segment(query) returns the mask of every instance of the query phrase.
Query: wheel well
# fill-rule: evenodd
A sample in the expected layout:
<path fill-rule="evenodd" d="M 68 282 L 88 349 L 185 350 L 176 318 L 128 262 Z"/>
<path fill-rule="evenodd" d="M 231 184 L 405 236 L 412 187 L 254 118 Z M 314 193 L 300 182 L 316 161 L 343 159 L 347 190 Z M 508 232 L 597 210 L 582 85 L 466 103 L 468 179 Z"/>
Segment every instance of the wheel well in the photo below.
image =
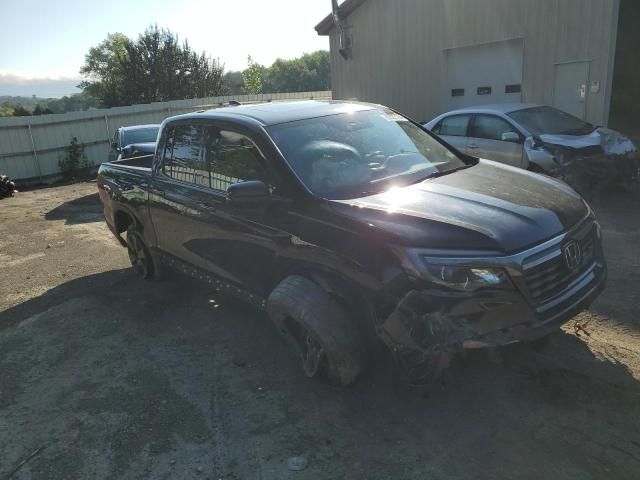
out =
<path fill-rule="evenodd" d="M 358 325 L 364 334 L 368 344 L 375 341 L 375 331 L 376 319 L 375 310 L 372 304 L 361 288 L 346 279 L 340 277 L 324 270 L 310 267 L 305 268 L 301 267 L 288 272 L 280 277 L 278 283 L 291 275 L 298 275 L 306 278 L 312 281 L 317 285 L 329 296 L 339 303 L 343 308 L 347 309 L 356 320 Z"/>
<path fill-rule="evenodd" d="M 311 280 L 323 290 L 328 295 L 337 297 L 346 296 L 344 292 L 348 289 L 345 282 L 334 275 L 320 269 L 304 266 L 297 266 L 299 267 L 284 270 L 280 272 L 275 283 L 276 286 L 286 278 L 293 275 L 297 275 Z"/>
<path fill-rule="evenodd" d="M 135 219 L 129 214 L 123 211 L 117 211 L 114 217 L 115 227 L 118 233 L 125 232 L 131 225 L 135 223 Z"/>

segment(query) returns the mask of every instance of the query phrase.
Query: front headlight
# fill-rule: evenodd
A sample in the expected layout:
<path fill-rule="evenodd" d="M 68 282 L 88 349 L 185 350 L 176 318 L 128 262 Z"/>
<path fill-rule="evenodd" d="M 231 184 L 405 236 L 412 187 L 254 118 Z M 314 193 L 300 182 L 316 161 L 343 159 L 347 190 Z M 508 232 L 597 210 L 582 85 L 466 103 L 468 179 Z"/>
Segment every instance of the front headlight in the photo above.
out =
<path fill-rule="evenodd" d="M 437 284 L 450 288 L 463 291 L 473 291 L 483 288 L 510 288 L 511 284 L 506 273 L 502 269 L 490 268 L 484 268 L 444 265 L 437 265 L 426 262 L 426 272 L 430 280 Z"/>

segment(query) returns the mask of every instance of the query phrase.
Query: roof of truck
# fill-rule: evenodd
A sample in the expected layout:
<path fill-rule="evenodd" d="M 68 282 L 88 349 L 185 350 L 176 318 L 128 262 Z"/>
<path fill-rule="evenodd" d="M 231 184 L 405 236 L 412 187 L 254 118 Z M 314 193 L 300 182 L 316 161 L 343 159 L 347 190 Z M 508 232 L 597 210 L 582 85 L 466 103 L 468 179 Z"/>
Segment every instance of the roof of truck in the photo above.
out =
<path fill-rule="evenodd" d="M 357 102 L 324 100 L 307 100 L 309 101 L 273 102 L 248 105 L 232 106 L 207 110 L 173 117 L 168 121 L 181 120 L 201 120 L 205 118 L 215 120 L 228 120 L 251 119 L 266 126 L 331 115 L 382 108 L 376 105 Z"/>
<path fill-rule="evenodd" d="M 119 128 L 123 131 L 130 131 L 137 130 L 154 128 L 158 129 L 160 126 L 160 124 L 146 124 L 142 125 L 122 126 Z"/>

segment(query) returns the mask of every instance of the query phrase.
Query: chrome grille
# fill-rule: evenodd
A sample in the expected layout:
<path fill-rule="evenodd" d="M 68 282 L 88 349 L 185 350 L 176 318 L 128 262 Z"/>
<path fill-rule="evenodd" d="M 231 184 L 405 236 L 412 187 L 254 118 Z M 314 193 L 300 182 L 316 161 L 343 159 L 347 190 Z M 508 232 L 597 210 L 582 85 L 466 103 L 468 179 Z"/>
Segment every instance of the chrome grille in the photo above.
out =
<path fill-rule="evenodd" d="M 582 229 L 577 235 L 567 240 L 574 240 L 579 243 L 582 254 L 582 260 L 578 268 L 572 270 L 567 266 L 561 245 L 557 245 L 547 251 L 540 252 L 536 256 L 526 259 L 523 266 L 525 283 L 530 296 L 536 304 L 540 304 L 551 299 L 568 288 L 570 284 L 586 271 L 594 262 L 596 256 L 595 229 L 591 223 L 586 229 Z"/>

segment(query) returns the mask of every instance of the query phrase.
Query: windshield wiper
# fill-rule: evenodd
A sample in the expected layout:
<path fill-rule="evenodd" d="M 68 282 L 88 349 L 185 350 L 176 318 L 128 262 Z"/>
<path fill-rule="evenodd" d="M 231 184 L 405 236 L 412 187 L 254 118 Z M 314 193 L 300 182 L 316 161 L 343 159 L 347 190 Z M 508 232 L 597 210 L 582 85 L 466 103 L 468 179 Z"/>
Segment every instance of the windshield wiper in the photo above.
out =
<path fill-rule="evenodd" d="M 474 165 L 462 165 L 464 166 L 456 167 L 454 168 L 436 172 L 420 179 L 413 183 L 418 183 L 428 179 L 436 178 L 453 173 L 459 171 L 472 167 Z"/>

